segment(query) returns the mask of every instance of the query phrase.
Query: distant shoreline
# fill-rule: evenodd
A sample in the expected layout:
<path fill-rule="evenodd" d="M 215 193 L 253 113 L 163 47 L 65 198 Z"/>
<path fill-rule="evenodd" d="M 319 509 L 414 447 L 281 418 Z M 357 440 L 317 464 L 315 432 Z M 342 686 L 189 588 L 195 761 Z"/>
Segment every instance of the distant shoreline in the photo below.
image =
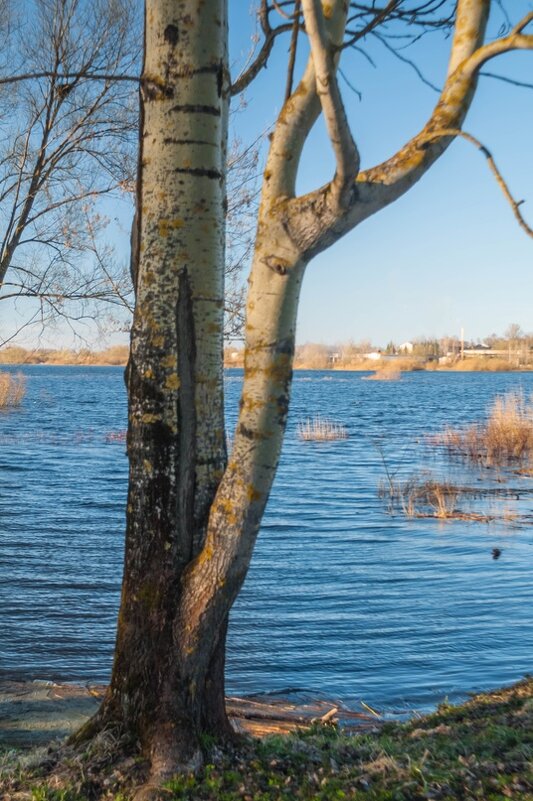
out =
<path fill-rule="evenodd" d="M 462 373 L 480 372 L 495 373 L 528 373 L 533 372 L 533 365 L 507 366 L 498 366 L 471 364 L 466 360 L 460 364 L 449 366 L 440 365 L 436 366 L 399 366 L 397 372 Z M 91 362 L 75 361 L 68 362 L 64 361 L 59 362 L 53 361 L 22 361 L 18 362 L 4 361 L 0 357 L 0 370 L 5 367 L 18 368 L 29 367 L 89 367 L 126 368 L 127 361 L 121 362 L 89 361 Z M 382 365 L 378 364 L 373 365 L 316 367 L 304 365 L 299 365 L 293 368 L 295 372 L 327 372 L 338 373 L 353 372 L 387 374 Z M 224 363 L 224 369 L 242 370 L 244 365 L 239 365 Z"/>
<path fill-rule="evenodd" d="M 294 371 L 356 372 L 371 373 L 374 380 L 395 380 L 404 372 L 418 371 L 435 372 L 531 372 L 533 368 L 533 350 L 510 352 L 503 357 L 501 350 L 494 350 L 486 354 L 479 351 L 465 354 L 463 359 L 457 354 L 438 358 L 434 355 L 403 354 L 365 353 L 336 354 L 332 357 L 322 353 L 306 353 L 305 346 L 296 349 Z M 12 345 L 0 349 L 0 371 L 3 367 L 19 368 L 36 365 L 64 367 L 116 367 L 125 368 L 129 357 L 129 344 L 111 346 L 101 350 L 40 348 L 32 350 L 20 346 Z M 226 348 L 224 354 L 224 369 L 242 369 L 244 365 L 244 351 Z"/>

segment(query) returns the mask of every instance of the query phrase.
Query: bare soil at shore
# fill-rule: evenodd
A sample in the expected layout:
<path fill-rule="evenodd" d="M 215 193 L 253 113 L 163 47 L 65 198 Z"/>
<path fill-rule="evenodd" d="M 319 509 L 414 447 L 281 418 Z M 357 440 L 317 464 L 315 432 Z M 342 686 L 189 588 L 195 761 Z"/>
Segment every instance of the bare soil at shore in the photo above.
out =
<path fill-rule="evenodd" d="M 0 685 L 0 748 L 30 748 L 45 745 L 64 738 L 76 730 L 97 710 L 106 690 L 105 685 L 81 685 L 40 681 L 2 681 Z M 339 722 L 350 728 L 355 727 L 364 731 L 375 728 L 378 718 L 370 714 L 352 711 L 337 702 L 320 699 L 312 700 L 302 699 L 290 700 L 281 697 L 261 696 L 235 697 L 227 697 L 227 707 L 234 726 L 237 730 L 259 737 L 271 734 L 284 734 L 299 728 L 306 728 L 316 721 Z"/>

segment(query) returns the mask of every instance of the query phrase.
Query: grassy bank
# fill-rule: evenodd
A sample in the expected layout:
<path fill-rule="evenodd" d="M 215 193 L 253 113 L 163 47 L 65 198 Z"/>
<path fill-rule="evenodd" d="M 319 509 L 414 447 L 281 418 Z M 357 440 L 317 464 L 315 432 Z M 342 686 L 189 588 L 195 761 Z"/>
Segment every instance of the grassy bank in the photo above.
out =
<path fill-rule="evenodd" d="M 0 364 L 27 364 L 97 366 L 124 366 L 128 358 L 129 348 L 125 345 L 116 345 L 101 351 L 94 351 L 86 349 L 77 350 L 70 350 L 40 349 L 28 350 L 18 346 L 10 346 L 0 349 Z"/>
<path fill-rule="evenodd" d="M 419 799 L 503 801 L 507 798 L 533 800 L 533 779 L 531 765 L 533 750 L 533 681 L 530 677 L 509 688 L 479 695 L 461 706 L 443 706 L 433 715 L 417 718 L 406 724 L 386 724 L 373 734 L 347 736 L 335 727 L 316 725 L 308 731 L 246 742 L 228 754 L 207 744 L 209 761 L 202 773 L 196 776 L 178 776 L 168 784 L 163 798 L 176 801 L 337 801 L 344 799 L 366 801 L 415 801 Z M 129 797 L 128 782 L 140 778 L 140 765 L 131 768 L 128 780 L 124 772 L 104 767 L 97 778 L 86 763 L 76 779 L 76 762 L 71 765 L 70 785 L 47 789 L 38 773 L 21 767 L 14 771 L 15 756 L 4 754 L 0 775 L 0 786 L 4 791 L 2 798 L 38 801 L 76 801 L 99 798 L 125 801 Z"/>

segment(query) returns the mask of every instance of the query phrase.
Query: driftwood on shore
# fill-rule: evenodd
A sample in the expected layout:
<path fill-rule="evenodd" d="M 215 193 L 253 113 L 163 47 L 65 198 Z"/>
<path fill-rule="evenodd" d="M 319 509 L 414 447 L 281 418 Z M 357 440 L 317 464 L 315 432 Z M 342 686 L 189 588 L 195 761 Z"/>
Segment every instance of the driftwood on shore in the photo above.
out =
<path fill-rule="evenodd" d="M 67 736 L 77 728 L 97 709 L 106 689 L 104 685 L 79 685 L 38 681 L 31 682 L 13 681 L 2 681 L 0 685 L 0 747 L 25 748 L 44 745 Z M 295 697 L 292 701 L 289 697 L 264 695 L 241 697 L 231 696 L 227 698 L 228 712 L 236 729 L 256 737 L 285 733 L 301 728 L 308 728 L 313 722 L 338 723 L 348 728 L 366 731 L 375 728 L 377 720 L 375 715 L 350 710 L 340 703 L 322 699 Z"/>

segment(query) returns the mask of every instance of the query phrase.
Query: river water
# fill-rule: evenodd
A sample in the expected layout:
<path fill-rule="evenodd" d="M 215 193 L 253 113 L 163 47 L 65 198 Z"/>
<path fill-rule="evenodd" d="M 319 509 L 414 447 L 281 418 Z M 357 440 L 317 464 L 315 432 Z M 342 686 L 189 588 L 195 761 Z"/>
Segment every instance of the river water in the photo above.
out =
<path fill-rule="evenodd" d="M 430 708 L 446 697 L 453 701 L 470 692 L 514 681 L 531 669 L 533 618 L 531 607 L 532 527 L 507 520 L 489 523 L 406 518 L 403 514 L 390 515 L 376 488 L 387 472 L 401 478 L 426 469 L 440 475 L 448 459 L 427 446 L 425 437 L 449 423 L 458 426 L 481 418 L 494 396 L 512 389 L 533 390 L 533 374 L 411 373 L 394 382 L 363 381 L 361 373 L 298 372 L 295 376 L 291 414 L 281 462 L 248 578 L 232 613 L 228 647 L 227 685 L 231 693 L 278 692 L 296 688 L 392 711 Z M 0 678 L 44 679 L 95 683 L 109 679 L 122 566 L 127 464 L 123 442 L 114 436 L 126 427 L 126 398 L 120 368 L 23 366 L 28 390 L 21 409 L 0 415 Z M 300 441 L 297 423 L 317 415 L 330 417 L 346 427 L 348 439 L 327 443 Z M 227 372 L 226 395 L 229 432 L 235 420 L 242 373 L 236 370 Z M 516 476 L 510 482 L 527 493 L 518 503 L 521 513 L 532 513 L 531 479 Z M 483 474 L 458 468 L 464 481 L 485 483 Z M 503 552 L 497 561 L 491 557 L 495 546 Z"/>

